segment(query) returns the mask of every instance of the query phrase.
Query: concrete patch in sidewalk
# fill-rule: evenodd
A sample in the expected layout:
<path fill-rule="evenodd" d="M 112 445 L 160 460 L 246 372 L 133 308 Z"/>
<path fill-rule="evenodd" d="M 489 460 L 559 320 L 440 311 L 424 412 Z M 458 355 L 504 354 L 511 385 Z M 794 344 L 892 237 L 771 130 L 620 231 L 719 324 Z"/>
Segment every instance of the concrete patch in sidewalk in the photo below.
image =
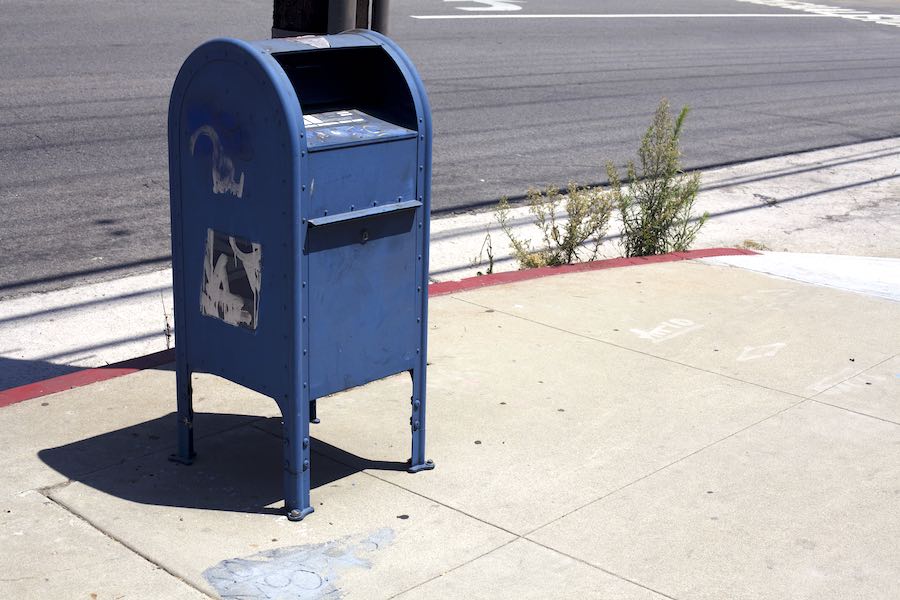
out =
<path fill-rule="evenodd" d="M 221 597 L 248 600 L 252 599 L 289 598 L 296 600 L 314 600 L 326 597 L 340 597 L 339 579 L 343 572 L 356 568 L 370 569 L 372 565 L 370 555 L 393 542 L 394 534 L 392 529 L 384 527 L 357 541 L 346 538 L 316 544 L 272 549 L 244 558 L 227 559 L 206 570 L 203 575 Z"/>
<path fill-rule="evenodd" d="M 900 575 L 900 521 L 897 510 L 900 468 L 896 457 L 900 442 L 899 426 L 809 401 L 726 440 L 590 506 L 584 508 L 530 535 L 531 539 L 675 597 L 694 600 L 732 598 L 842 600 L 848 598 L 893 598 Z"/>
<path fill-rule="evenodd" d="M 728 265 L 792 280 L 883 298 L 900 302 L 900 258 L 883 258 L 821 254 L 770 252 L 765 252 L 751 256 L 724 256 L 701 259 L 705 263 L 719 265 Z"/>

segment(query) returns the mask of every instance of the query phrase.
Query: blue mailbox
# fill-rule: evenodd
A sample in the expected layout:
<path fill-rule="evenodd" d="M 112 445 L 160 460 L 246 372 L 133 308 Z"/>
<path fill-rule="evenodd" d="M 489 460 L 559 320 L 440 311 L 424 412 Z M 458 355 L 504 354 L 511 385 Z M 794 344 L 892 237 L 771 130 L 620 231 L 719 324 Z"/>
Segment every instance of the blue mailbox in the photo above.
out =
<path fill-rule="evenodd" d="M 233 39 L 217 39 L 200 46 L 186 60 L 175 81 L 169 108 L 169 152 L 177 365 L 178 453 L 172 459 L 189 464 L 194 456 L 191 372 L 213 373 L 274 398 L 282 412 L 284 427 L 284 490 L 289 519 L 298 521 L 313 511 L 310 501 L 310 422 L 315 420 L 316 399 L 404 371 L 412 374 L 410 472 L 434 468 L 425 457 L 425 395 L 431 156 L 431 117 L 425 90 L 410 60 L 390 39 L 370 31 L 354 31 L 334 36 L 290 38 L 249 43 Z"/>

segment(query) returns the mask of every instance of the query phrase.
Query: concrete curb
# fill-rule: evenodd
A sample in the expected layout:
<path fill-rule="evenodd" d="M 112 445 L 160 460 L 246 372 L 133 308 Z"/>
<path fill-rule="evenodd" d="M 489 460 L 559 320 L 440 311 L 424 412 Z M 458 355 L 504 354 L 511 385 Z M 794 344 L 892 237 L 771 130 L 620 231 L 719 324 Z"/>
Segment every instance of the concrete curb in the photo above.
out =
<path fill-rule="evenodd" d="M 759 254 L 749 250 L 733 248 L 709 248 L 644 257 L 608 259 L 555 267 L 548 267 L 492 274 L 452 281 L 433 283 L 429 285 L 429 296 L 434 297 L 478 289 L 490 286 L 524 281 L 551 276 L 649 264 L 725 256 Z M 175 361 L 174 348 L 162 351 L 97 368 L 88 368 L 52 378 L 0 391 L 0 408 L 25 401 L 115 378 Z"/>
<path fill-rule="evenodd" d="M 156 367 L 175 361 L 174 348 L 100 367 L 84 369 L 56 377 L 0 391 L 0 408 L 24 401 L 88 385 L 94 383 L 130 374 L 142 370 Z"/>
<path fill-rule="evenodd" d="M 496 285 L 535 279 L 549 276 L 592 271 L 614 268 L 675 261 L 738 255 L 755 255 L 760 254 L 750 250 L 734 248 L 710 248 L 642 257 L 607 259 L 554 267 L 544 267 L 517 271 L 503 272 L 451 281 L 432 283 L 429 287 L 429 297 L 444 295 Z"/>

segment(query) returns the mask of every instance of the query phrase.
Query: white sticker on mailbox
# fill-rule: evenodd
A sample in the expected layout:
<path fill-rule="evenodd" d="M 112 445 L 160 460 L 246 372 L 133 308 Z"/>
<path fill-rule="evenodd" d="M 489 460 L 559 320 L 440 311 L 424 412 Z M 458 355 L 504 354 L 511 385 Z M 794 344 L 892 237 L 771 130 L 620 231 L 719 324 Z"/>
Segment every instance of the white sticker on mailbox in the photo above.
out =
<path fill-rule="evenodd" d="M 204 267 L 200 303 L 201 314 L 219 319 L 231 325 L 255 330 L 258 324 L 261 281 L 261 244 L 252 242 L 208 229 L 204 261 Z"/>

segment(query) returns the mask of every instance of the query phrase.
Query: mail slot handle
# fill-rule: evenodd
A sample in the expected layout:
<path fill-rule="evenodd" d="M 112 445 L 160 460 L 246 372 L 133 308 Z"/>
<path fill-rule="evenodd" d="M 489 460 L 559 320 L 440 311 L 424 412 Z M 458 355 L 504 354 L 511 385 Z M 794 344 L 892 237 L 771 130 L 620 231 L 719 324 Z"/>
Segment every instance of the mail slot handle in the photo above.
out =
<path fill-rule="evenodd" d="M 374 206 L 370 208 L 314 218 L 308 220 L 309 226 L 314 227 L 360 219 L 378 215 L 400 211 L 415 209 L 421 206 L 421 202 L 414 200 L 399 202 L 378 206 Z"/>

